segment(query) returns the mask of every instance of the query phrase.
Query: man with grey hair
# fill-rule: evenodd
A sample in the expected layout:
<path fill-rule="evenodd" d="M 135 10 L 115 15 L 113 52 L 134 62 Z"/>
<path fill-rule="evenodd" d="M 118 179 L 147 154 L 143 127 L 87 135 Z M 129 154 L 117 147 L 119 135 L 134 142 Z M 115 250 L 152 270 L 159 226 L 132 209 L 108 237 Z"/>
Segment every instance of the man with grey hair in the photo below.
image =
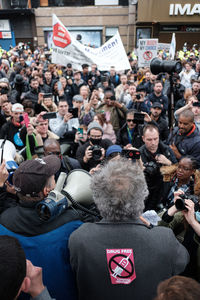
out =
<path fill-rule="evenodd" d="M 148 226 L 141 221 L 140 217 L 144 208 L 144 201 L 148 194 L 147 186 L 142 169 L 131 161 L 122 159 L 108 162 L 101 170 L 93 175 L 91 182 L 91 186 L 94 200 L 103 218 L 100 222 L 91 224 L 86 223 L 80 227 L 71 235 L 69 243 L 70 255 L 70 262 L 76 277 L 76 282 L 79 295 L 79 300 L 87 299 L 88 300 L 107 300 L 112 299 L 119 300 L 123 299 L 146 300 L 153 299 L 156 293 L 156 288 L 160 281 L 182 272 L 185 268 L 189 260 L 189 256 L 187 250 L 179 243 L 170 229 L 162 227 L 154 227 Z"/>

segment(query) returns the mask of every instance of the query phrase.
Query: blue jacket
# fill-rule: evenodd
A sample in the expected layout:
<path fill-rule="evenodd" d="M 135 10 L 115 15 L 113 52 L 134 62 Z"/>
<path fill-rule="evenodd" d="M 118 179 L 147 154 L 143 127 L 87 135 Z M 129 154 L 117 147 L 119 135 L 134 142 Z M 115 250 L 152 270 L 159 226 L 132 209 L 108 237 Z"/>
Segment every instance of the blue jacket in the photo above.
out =
<path fill-rule="evenodd" d="M 25 252 L 27 259 L 31 260 L 34 265 L 39 266 L 43 268 L 43 280 L 45 287 L 46 285 L 51 296 L 57 300 L 73 300 L 77 299 L 73 276 L 69 261 L 68 241 L 70 234 L 80 226 L 83 222 L 76 220 L 65 224 L 59 227 L 52 231 L 39 235 L 35 236 L 27 237 L 14 233 L 6 228 L 0 224 L 0 235 L 5 235 L 12 236 L 18 239 L 22 246 Z"/>

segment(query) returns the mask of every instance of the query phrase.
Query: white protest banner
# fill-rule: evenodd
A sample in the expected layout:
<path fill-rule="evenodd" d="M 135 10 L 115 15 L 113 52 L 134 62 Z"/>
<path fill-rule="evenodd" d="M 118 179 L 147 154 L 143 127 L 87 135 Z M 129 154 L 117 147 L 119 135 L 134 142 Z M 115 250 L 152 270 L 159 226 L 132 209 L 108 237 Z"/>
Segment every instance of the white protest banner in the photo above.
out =
<path fill-rule="evenodd" d="M 52 63 L 59 64 L 65 66 L 69 63 L 71 63 L 74 69 L 82 70 L 81 65 L 85 63 L 89 64 L 96 63 L 99 70 L 104 71 L 109 70 L 111 66 L 115 67 L 116 71 L 126 70 L 131 69 L 128 59 L 121 40 L 120 36 L 118 32 L 112 38 L 99 48 L 93 48 L 85 46 L 75 39 L 68 31 L 63 24 L 57 17 L 54 13 L 53 15 L 53 42 Z"/>
<path fill-rule="evenodd" d="M 139 40 L 138 55 L 138 66 L 141 67 L 150 67 L 151 60 L 157 56 L 158 40 L 159 39 L 141 39 Z"/>
<path fill-rule="evenodd" d="M 170 43 L 158 43 L 158 52 L 160 50 L 169 51 L 170 47 Z"/>

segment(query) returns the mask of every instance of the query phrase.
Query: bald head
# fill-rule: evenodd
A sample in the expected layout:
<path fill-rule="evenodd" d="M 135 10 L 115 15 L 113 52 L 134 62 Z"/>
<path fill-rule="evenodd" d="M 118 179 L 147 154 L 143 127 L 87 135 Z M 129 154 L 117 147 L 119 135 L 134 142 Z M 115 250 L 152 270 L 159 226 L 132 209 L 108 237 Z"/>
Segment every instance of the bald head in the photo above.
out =
<path fill-rule="evenodd" d="M 62 152 L 61 151 L 60 145 L 58 141 L 54 139 L 48 139 L 46 140 L 45 141 L 43 146 L 44 148 L 44 155 L 46 156 L 52 154 L 58 155 Z"/>

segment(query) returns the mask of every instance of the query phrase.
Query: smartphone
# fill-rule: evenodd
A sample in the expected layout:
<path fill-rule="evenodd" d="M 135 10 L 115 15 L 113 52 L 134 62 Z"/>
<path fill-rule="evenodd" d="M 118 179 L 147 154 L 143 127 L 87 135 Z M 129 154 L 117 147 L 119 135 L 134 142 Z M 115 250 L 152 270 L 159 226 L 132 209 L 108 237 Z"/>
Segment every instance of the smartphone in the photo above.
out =
<path fill-rule="evenodd" d="M 139 159 L 140 159 L 141 154 L 139 150 L 131 149 L 123 149 L 121 153 L 122 156 L 127 158 L 131 158 L 132 160 Z"/>
<path fill-rule="evenodd" d="M 68 111 L 70 113 L 73 115 L 73 118 L 78 118 L 78 108 L 69 108 Z"/>
<path fill-rule="evenodd" d="M 83 135 L 83 128 L 78 128 L 78 132 Z"/>
<path fill-rule="evenodd" d="M 134 113 L 134 123 L 137 124 L 144 124 L 144 119 L 145 115 L 141 113 Z"/>
<path fill-rule="evenodd" d="M 57 84 L 58 88 L 59 91 L 63 89 L 62 84 L 59 80 Z"/>
<path fill-rule="evenodd" d="M 57 116 L 56 112 L 49 112 L 51 113 L 47 113 L 42 116 L 44 120 L 49 119 L 57 118 Z"/>
<path fill-rule="evenodd" d="M 29 117 L 27 113 L 23 113 L 24 125 L 25 123 L 26 128 L 27 128 L 30 122 L 30 121 Z"/>
<path fill-rule="evenodd" d="M 23 115 L 20 115 L 19 118 L 19 123 L 23 122 L 24 120 Z"/>

